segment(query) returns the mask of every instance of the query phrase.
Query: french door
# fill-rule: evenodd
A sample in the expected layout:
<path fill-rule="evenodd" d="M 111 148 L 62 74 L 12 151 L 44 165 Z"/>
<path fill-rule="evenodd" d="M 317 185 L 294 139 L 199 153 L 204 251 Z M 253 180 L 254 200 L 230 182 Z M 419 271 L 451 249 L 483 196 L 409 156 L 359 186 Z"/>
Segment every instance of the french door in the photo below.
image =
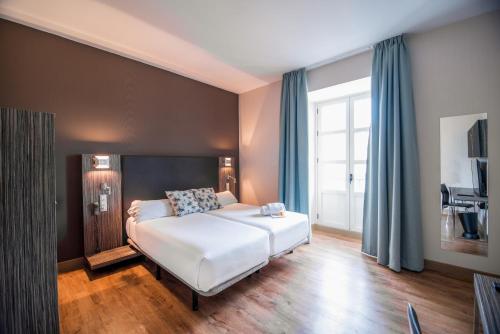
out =
<path fill-rule="evenodd" d="M 362 228 L 364 192 L 368 141 L 371 118 L 371 99 L 369 93 L 363 93 L 316 104 L 317 115 L 316 120 L 317 132 L 316 155 L 317 223 L 322 225 L 350 231 L 361 232 Z"/>

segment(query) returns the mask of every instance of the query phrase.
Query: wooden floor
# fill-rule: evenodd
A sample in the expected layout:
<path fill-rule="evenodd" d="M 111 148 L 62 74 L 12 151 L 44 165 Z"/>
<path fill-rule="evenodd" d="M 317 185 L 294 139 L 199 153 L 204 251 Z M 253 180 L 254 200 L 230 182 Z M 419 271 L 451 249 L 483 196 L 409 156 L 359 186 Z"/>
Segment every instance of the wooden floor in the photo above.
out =
<path fill-rule="evenodd" d="M 473 240 L 465 239 L 462 235 L 464 231 L 457 216 L 455 219 L 455 230 L 453 227 L 453 220 L 452 216 L 442 215 L 441 220 L 441 249 L 445 250 L 478 255 L 484 256 L 488 256 L 488 243 L 484 237 L 484 227 L 479 224 L 478 232 L 482 239 Z"/>
<path fill-rule="evenodd" d="M 200 311 L 192 312 L 190 307 L 191 295 L 189 289 L 164 272 L 162 281 L 156 281 L 150 264 L 139 261 L 101 271 L 95 274 L 80 270 L 59 275 L 59 298 L 61 327 L 62 333 L 284 333 L 407 333 L 406 305 L 409 301 L 416 309 L 424 333 L 470 333 L 472 329 L 473 291 L 471 283 L 450 279 L 430 270 L 422 273 L 403 272 L 398 274 L 378 265 L 371 259 L 360 254 L 359 241 L 345 237 L 334 237 L 324 232 L 315 232 L 312 244 L 302 246 L 293 253 L 272 262 L 259 273 L 245 279 L 214 297 L 200 297 Z"/>

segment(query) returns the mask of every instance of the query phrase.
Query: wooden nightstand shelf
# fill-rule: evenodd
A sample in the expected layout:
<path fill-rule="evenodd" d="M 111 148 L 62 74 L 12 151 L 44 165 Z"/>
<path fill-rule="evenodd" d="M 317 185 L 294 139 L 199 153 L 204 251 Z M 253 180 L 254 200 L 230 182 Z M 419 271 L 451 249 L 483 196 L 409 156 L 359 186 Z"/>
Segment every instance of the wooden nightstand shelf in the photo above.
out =
<path fill-rule="evenodd" d="M 86 257 L 87 262 L 91 270 L 100 268 L 116 263 L 126 260 L 134 258 L 143 255 L 138 252 L 128 245 L 123 246 L 112 249 L 103 251 L 90 256 Z"/>

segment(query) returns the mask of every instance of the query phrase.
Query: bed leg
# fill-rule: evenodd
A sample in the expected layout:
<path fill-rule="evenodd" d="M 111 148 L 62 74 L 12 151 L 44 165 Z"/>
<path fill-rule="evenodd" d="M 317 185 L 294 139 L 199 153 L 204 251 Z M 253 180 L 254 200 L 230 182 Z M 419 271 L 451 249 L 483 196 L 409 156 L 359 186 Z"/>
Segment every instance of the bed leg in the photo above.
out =
<path fill-rule="evenodd" d="M 161 280 L 161 268 L 157 263 L 156 266 L 156 270 L 155 274 L 156 280 Z"/>
<path fill-rule="evenodd" d="M 192 290 L 192 310 L 194 311 L 198 311 L 199 308 L 198 303 L 198 293 L 196 291 Z"/>

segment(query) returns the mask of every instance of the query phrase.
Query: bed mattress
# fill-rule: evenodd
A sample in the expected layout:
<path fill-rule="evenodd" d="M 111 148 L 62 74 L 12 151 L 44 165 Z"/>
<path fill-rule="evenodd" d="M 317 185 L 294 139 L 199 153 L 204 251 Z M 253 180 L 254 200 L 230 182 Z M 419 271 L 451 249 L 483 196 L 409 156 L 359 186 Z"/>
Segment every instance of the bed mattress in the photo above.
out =
<path fill-rule="evenodd" d="M 167 269 L 186 283 L 197 290 L 206 292 L 257 266 L 267 262 L 269 257 L 269 235 L 264 231 L 254 227 L 227 221 L 218 217 L 201 213 L 195 213 L 180 217 L 166 217 L 148 220 L 137 223 L 130 219 L 126 221 L 128 237 L 156 262 Z"/>
<path fill-rule="evenodd" d="M 273 218 L 269 216 L 262 216 L 260 213 L 260 207 L 238 203 L 225 206 L 221 209 L 210 211 L 207 214 L 223 218 L 247 225 L 262 229 L 269 233 L 270 246 L 271 256 L 275 256 L 300 244 L 308 240 L 310 233 L 310 228 L 307 215 L 287 211 L 285 217 L 281 218 Z"/>

